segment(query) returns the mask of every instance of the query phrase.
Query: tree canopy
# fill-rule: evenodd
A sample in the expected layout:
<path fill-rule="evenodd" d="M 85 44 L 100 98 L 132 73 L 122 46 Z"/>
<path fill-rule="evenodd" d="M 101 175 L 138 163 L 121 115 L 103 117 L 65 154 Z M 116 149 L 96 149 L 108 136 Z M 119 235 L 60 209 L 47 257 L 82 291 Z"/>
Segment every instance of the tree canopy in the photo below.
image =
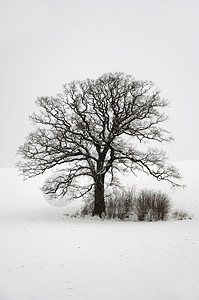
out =
<path fill-rule="evenodd" d="M 66 194 L 73 191 L 73 197 L 80 197 L 93 189 L 95 203 L 94 214 L 100 215 L 105 212 L 104 195 L 105 176 L 111 184 L 115 184 L 118 172 L 133 171 L 131 172 L 143 171 L 159 180 L 166 180 L 174 186 L 179 186 L 180 175 L 174 166 L 167 164 L 166 153 L 156 147 L 152 147 L 153 143 L 171 142 L 173 138 L 169 132 L 161 127 L 162 123 L 168 119 L 164 109 L 168 106 L 168 101 L 160 97 L 160 92 L 151 81 L 136 80 L 132 76 L 121 73 L 107 73 L 96 79 L 89 79 L 82 81 L 73 81 L 63 86 L 63 92 L 55 97 L 38 97 L 36 103 L 40 109 L 39 113 L 34 113 L 29 117 L 37 127 L 27 138 L 25 143 L 19 147 L 18 152 L 23 158 L 17 165 L 25 179 L 30 178 L 43 173 L 47 170 L 59 166 L 61 171 L 55 176 L 47 181 L 43 187 L 44 192 L 55 197 Z M 87 184 L 82 184 L 82 177 L 89 177 Z"/>

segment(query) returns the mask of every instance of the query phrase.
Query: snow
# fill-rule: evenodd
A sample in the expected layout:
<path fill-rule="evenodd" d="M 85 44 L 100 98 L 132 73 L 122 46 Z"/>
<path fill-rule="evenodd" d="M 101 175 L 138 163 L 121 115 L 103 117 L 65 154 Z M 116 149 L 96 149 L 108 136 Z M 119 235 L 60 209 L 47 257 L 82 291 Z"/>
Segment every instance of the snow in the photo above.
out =
<path fill-rule="evenodd" d="M 16 169 L 0 169 L 1 200 L 0 219 L 0 300 L 58 300 L 65 299 L 80 300 L 89 299 L 98 300 L 107 299 L 122 300 L 133 299 L 140 300 L 144 299 L 155 300 L 199 300 L 199 204 L 198 173 L 199 161 L 176 162 L 184 178 L 184 182 L 187 186 L 186 190 L 171 192 L 167 185 L 155 182 L 148 177 L 141 175 L 135 178 L 131 176 L 121 179 L 128 185 L 131 181 L 139 187 L 152 187 L 170 192 L 174 204 L 174 208 L 185 209 L 194 216 L 192 220 L 157 222 L 129 222 L 101 220 L 97 218 L 90 219 L 70 218 L 63 214 L 77 209 L 78 202 L 70 203 L 68 207 L 53 207 L 44 200 L 41 192 L 38 187 L 42 185 L 45 179 L 41 176 L 24 182 L 18 177 Z"/>

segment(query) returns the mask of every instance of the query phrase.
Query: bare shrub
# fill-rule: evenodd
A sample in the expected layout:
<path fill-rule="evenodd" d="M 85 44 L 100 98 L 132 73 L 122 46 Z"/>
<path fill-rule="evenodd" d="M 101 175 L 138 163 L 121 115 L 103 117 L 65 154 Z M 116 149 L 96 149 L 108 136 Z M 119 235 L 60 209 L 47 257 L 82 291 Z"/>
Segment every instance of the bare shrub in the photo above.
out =
<path fill-rule="evenodd" d="M 191 215 L 186 211 L 184 210 L 175 210 L 174 212 L 173 210 L 172 217 L 174 220 L 179 220 L 192 219 Z"/>
<path fill-rule="evenodd" d="M 171 208 L 171 203 L 170 199 L 167 194 L 163 193 L 159 191 L 158 192 L 151 190 L 142 190 L 138 195 L 136 201 L 136 208 L 137 212 L 138 220 L 142 221 L 143 220 L 154 221 L 161 220 L 165 220 Z"/>
<path fill-rule="evenodd" d="M 133 188 L 126 190 L 122 190 L 116 189 L 107 195 L 106 196 L 106 212 L 107 216 L 109 219 L 113 218 L 118 218 L 122 220 L 129 218 L 130 214 L 134 212 L 133 211 L 135 206 L 135 201 L 136 197 L 134 188 Z"/>
<path fill-rule="evenodd" d="M 88 215 L 92 215 L 94 207 L 94 202 L 91 196 L 89 197 L 85 200 L 84 199 L 85 203 L 81 210 L 80 215 L 84 217 L 84 216 Z"/>

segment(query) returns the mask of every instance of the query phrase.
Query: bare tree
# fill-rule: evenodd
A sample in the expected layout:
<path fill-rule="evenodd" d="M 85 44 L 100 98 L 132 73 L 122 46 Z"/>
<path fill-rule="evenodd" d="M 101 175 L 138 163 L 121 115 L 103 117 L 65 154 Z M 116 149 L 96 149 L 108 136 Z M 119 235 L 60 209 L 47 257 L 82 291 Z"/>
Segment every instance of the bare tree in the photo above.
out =
<path fill-rule="evenodd" d="M 135 173 L 140 170 L 147 173 L 159 180 L 165 180 L 178 187 L 179 174 L 175 167 L 167 164 L 167 158 L 165 152 L 156 148 L 147 146 L 153 142 L 170 142 L 172 138 L 169 132 L 159 126 L 168 118 L 163 111 L 168 106 L 168 101 L 160 97 L 160 93 L 151 81 L 138 81 L 131 76 L 120 73 L 107 73 L 95 80 L 75 81 L 64 85 L 63 92 L 55 97 L 38 97 L 36 103 L 40 109 L 39 114 L 34 113 L 30 118 L 34 123 L 39 125 L 35 131 L 29 134 L 25 143 L 19 147 L 18 152 L 23 158 L 17 165 L 26 179 L 43 173 L 47 170 L 62 165 L 62 172 L 50 179 L 43 187 L 44 193 L 52 195 L 64 195 L 72 191 L 75 197 L 80 197 L 92 190 L 94 194 L 94 208 L 93 215 L 100 215 L 105 212 L 104 192 L 105 180 L 112 184 L 116 181 L 118 172 L 131 171 Z M 82 183 L 81 177 L 86 177 L 90 178 L 86 185 Z"/>

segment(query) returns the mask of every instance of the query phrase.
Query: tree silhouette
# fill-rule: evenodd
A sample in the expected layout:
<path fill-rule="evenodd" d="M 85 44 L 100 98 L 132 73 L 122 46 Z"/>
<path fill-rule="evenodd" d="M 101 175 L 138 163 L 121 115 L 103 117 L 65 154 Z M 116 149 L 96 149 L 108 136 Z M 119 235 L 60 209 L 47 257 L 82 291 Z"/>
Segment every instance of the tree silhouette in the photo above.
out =
<path fill-rule="evenodd" d="M 128 171 L 136 172 L 141 171 L 148 173 L 158 180 L 165 180 L 178 187 L 179 174 L 175 167 L 167 164 L 166 152 L 150 146 L 153 142 L 157 143 L 168 142 L 172 140 L 171 134 L 159 126 L 168 118 L 164 111 L 168 104 L 167 100 L 161 98 L 159 90 L 155 88 L 151 81 L 135 80 L 132 76 L 121 73 L 107 73 L 95 80 L 74 81 L 63 86 L 63 93 L 53 97 L 38 97 L 36 103 L 40 109 L 39 114 L 34 113 L 30 118 L 34 124 L 38 124 L 37 129 L 28 136 L 26 141 L 17 151 L 23 158 L 17 165 L 25 179 L 30 178 L 43 173 L 47 170 L 58 166 L 62 166 L 61 172 L 49 179 L 43 186 L 44 193 L 56 197 L 72 192 L 74 197 L 80 197 L 92 190 L 94 195 L 94 208 L 93 215 L 100 215 L 105 212 L 104 192 L 105 182 L 112 185 L 116 182 L 118 173 Z M 87 184 L 80 179 L 88 176 Z"/>

